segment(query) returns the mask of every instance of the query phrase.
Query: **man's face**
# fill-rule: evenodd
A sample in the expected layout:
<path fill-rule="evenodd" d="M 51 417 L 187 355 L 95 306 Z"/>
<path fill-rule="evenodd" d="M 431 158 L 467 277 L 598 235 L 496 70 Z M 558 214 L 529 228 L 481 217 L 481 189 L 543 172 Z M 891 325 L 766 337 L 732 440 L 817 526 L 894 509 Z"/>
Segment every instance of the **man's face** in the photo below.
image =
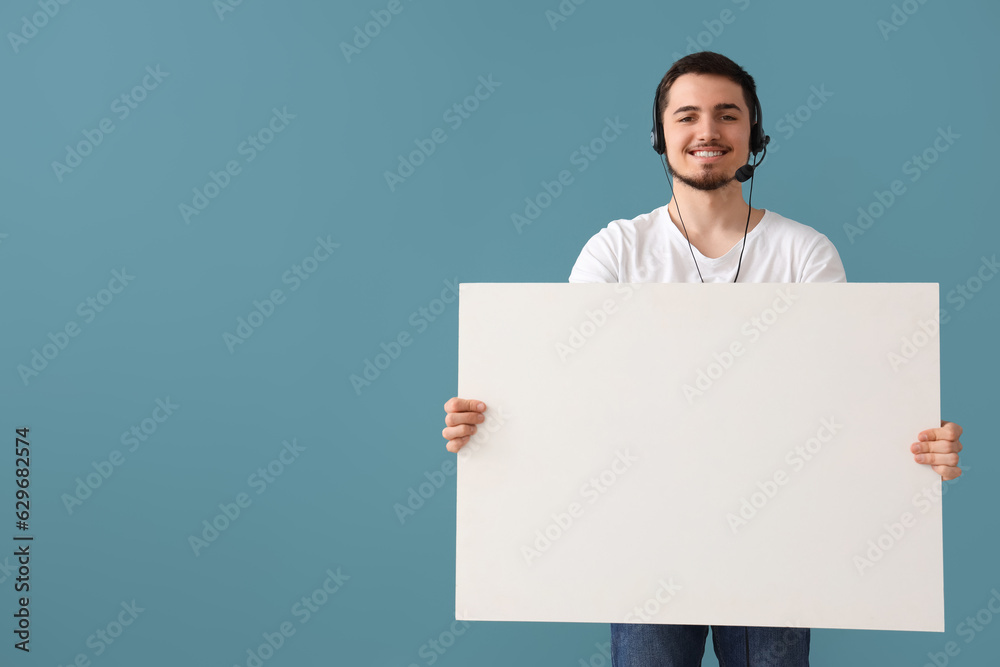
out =
<path fill-rule="evenodd" d="M 747 162 L 749 154 L 750 118 L 741 86 L 728 78 L 719 75 L 685 74 L 675 80 L 668 93 L 668 105 L 662 117 L 668 168 L 675 179 L 699 190 L 712 190 L 720 188 L 733 181 L 736 171 Z M 708 156 L 697 155 L 707 150 Z"/>

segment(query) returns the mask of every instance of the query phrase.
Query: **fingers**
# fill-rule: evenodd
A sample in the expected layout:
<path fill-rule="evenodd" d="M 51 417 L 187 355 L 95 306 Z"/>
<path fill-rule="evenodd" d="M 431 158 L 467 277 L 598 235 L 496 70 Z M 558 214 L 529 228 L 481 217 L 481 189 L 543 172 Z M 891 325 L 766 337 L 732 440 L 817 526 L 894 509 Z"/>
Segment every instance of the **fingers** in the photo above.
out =
<path fill-rule="evenodd" d="M 931 466 L 933 470 L 945 480 L 955 479 L 962 474 L 962 470 L 958 468 L 959 454 L 962 450 L 963 446 L 959 439 L 963 431 L 962 427 L 955 423 L 942 420 L 940 428 L 930 429 L 921 432 L 918 436 L 919 442 L 913 443 L 911 447 L 915 462 Z"/>
<path fill-rule="evenodd" d="M 918 434 L 918 440 L 925 441 L 943 440 L 956 441 L 959 439 L 963 431 L 962 427 L 952 422 L 942 421 L 940 428 L 928 429 Z"/>
<path fill-rule="evenodd" d="M 961 426 L 952 422 L 942 420 L 942 430 L 948 429 L 947 430 L 954 435 L 946 439 L 956 440 L 960 437 L 963 431 Z"/>
<path fill-rule="evenodd" d="M 446 448 L 448 452 L 456 453 L 468 442 L 469 436 L 465 437 L 451 440 L 446 444 Z"/>
<path fill-rule="evenodd" d="M 477 399 L 464 399 L 457 397 L 453 397 L 444 404 L 444 410 L 449 413 L 456 412 L 467 412 L 476 411 L 481 412 L 485 410 L 487 406 Z"/>
<path fill-rule="evenodd" d="M 942 465 L 945 466 L 957 466 L 960 456 L 956 453 L 924 453 L 915 455 L 915 459 L 916 463 L 929 464 L 936 466 Z"/>
<path fill-rule="evenodd" d="M 465 437 L 465 438 L 470 437 L 476 432 L 477 428 L 474 424 L 459 424 L 461 425 L 446 427 L 442 432 L 442 436 L 448 440 L 452 440 Z"/>
<path fill-rule="evenodd" d="M 962 444 L 957 441 L 938 440 L 929 442 L 917 442 L 912 444 L 910 449 L 914 454 L 935 453 L 957 453 L 962 451 Z"/>
<path fill-rule="evenodd" d="M 944 481 L 952 480 L 958 477 L 962 474 L 962 468 L 942 465 L 936 465 L 931 467 L 935 472 L 941 476 Z"/>
<path fill-rule="evenodd" d="M 447 426 L 456 426 L 462 424 L 475 424 L 485 422 L 485 416 L 479 412 L 451 412 L 446 414 L 445 422 Z"/>
<path fill-rule="evenodd" d="M 476 399 L 464 399 L 457 397 L 453 397 L 444 404 L 446 428 L 442 432 L 442 436 L 447 440 L 446 449 L 450 452 L 456 453 L 466 444 L 477 429 L 476 424 L 484 422 L 486 417 L 481 413 L 486 409 L 485 404 Z"/>
<path fill-rule="evenodd" d="M 958 467 L 959 457 L 958 453 L 962 448 L 961 443 L 956 440 L 941 439 L 913 443 L 911 447 L 915 462 L 919 464 L 930 465 L 934 471 L 946 481 L 956 478 L 962 474 L 962 470 Z M 942 431 L 945 427 L 941 429 L 934 429 L 931 431 Z M 961 432 L 959 427 L 956 433 Z"/>

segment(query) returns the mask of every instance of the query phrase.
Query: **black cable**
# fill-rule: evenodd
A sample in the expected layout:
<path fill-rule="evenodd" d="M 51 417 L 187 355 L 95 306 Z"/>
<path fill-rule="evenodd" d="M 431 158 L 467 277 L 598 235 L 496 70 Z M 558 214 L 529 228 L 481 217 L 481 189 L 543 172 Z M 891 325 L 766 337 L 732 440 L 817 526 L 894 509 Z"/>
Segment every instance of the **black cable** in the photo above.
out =
<path fill-rule="evenodd" d="M 672 189 L 672 183 L 667 172 L 664 156 L 661 153 L 661 163 L 668 181 L 673 199 L 678 211 L 678 215 L 681 222 L 685 237 L 689 244 L 689 250 L 696 267 L 701 282 L 705 283 L 694 254 L 681 214 L 679 207 L 679 203 L 676 198 Z M 751 185 L 748 200 L 748 213 L 745 228 L 745 232 L 736 274 L 733 279 L 734 284 L 737 280 L 741 265 L 743 253 L 745 249 L 745 245 L 752 208 L 752 199 L 753 177 L 752 174 L 750 179 Z M 760 162 L 755 161 L 754 168 Z"/>

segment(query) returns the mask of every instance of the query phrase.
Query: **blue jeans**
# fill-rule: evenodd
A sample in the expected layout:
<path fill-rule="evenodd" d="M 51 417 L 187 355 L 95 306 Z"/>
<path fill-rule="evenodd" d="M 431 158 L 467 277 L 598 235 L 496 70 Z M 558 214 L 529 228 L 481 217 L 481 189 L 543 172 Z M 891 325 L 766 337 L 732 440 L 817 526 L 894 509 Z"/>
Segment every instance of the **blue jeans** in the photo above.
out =
<path fill-rule="evenodd" d="M 654 624 L 613 624 L 611 628 L 612 667 L 700 667 L 710 626 Z M 808 628 L 755 627 L 732 626 L 712 626 L 713 645 L 720 667 L 745 667 L 747 663 L 747 639 L 749 639 L 749 667 L 808 667 L 810 632 Z"/>

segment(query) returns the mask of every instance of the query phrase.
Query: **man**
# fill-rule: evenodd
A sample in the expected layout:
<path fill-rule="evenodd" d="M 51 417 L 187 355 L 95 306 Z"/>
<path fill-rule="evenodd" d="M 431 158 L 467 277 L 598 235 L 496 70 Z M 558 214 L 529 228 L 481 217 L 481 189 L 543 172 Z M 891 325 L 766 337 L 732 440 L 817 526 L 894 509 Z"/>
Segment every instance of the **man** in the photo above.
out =
<path fill-rule="evenodd" d="M 724 282 L 847 282 L 838 251 L 826 236 L 812 228 L 765 209 L 754 209 L 743 200 L 741 183 L 734 176 L 766 143 L 758 117 L 754 79 L 737 64 L 718 53 L 700 52 L 676 61 L 660 82 L 654 102 L 654 115 L 661 127 L 654 126 L 654 148 L 663 155 L 677 187 L 667 205 L 630 220 L 615 220 L 588 240 L 571 271 L 569 282 Z M 652 624 L 611 624 L 613 662 L 618 667 L 665 665 L 684 667 L 700 665 L 709 626 Z M 720 664 L 761 664 L 792 667 L 808 665 L 810 630 L 805 628 L 713 626 L 713 645 Z M 910 448 L 917 463 L 928 464 L 946 480 L 958 477 L 961 427 L 943 420 L 941 427 L 922 431 Z M 485 405 L 477 400 L 454 397 L 445 404 L 446 427 L 442 432 L 448 451 L 458 452 L 485 419 Z M 748 266 L 741 266 L 745 250 Z"/>

